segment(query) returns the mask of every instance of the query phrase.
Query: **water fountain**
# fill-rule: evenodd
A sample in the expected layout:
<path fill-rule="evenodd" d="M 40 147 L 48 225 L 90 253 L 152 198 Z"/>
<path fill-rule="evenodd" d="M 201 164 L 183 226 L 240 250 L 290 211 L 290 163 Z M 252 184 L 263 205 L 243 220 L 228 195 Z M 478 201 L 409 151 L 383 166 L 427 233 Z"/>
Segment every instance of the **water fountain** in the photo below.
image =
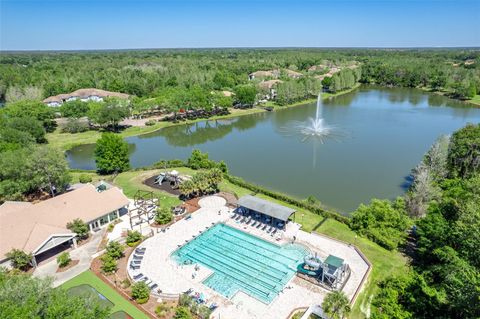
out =
<path fill-rule="evenodd" d="M 332 138 L 337 140 L 342 136 L 341 131 L 334 126 L 327 124 L 322 117 L 322 106 L 321 93 L 318 94 L 317 100 L 315 117 L 311 117 L 306 121 L 292 121 L 288 127 L 283 130 L 286 132 L 292 134 L 300 134 L 302 137 L 302 141 L 312 138 L 319 141 L 323 144 L 328 138 Z"/>
<path fill-rule="evenodd" d="M 324 144 L 327 139 L 332 139 L 339 142 L 345 135 L 343 131 L 332 125 L 327 124 L 322 117 L 322 106 L 321 91 L 318 95 L 317 100 L 315 117 L 310 117 L 305 121 L 293 121 L 288 124 L 287 127 L 282 128 L 282 132 L 287 135 L 300 135 L 302 143 L 308 140 L 312 140 L 313 154 L 312 164 L 315 169 L 316 165 L 318 144 Z"/>

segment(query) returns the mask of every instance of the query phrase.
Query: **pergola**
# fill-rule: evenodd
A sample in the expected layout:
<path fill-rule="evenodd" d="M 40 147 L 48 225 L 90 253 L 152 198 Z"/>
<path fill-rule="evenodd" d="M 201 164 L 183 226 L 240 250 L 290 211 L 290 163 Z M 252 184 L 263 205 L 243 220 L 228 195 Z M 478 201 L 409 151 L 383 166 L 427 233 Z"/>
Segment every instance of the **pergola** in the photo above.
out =
<path fill-rule="evenodd" d="M 156 199 L 152 191 L 148 191 L 138 190 L 134 196 L 134 208 L 129 210 L 129 215 L 131 230 L 135 226 L 144 223 L 148 224 L 150 220 L 154 217 L 157 207 Z"/>
<path fill-rule="evenodd" d="M 290 208 L 282 205 L 265 200 L 264 199 L 249 195 L 247 195 L 242 197 L 238 200 L 237 204 L 240 209 L 244 208 L 262 215 L 268 216 L 267 219 L 270 219 L 270 224 L 273 225 L 276 220 L 280 223 L 286 224 L 293 214 L 295 218 L 295 209 Z"/>

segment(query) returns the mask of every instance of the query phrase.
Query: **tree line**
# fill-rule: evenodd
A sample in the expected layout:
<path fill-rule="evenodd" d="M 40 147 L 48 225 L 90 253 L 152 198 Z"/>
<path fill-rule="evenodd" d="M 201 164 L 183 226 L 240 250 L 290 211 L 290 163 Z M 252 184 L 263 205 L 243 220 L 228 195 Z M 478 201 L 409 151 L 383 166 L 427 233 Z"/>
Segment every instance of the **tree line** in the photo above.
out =
<path fill-rule="evenodd" d="M 40 100 L 46 97 L 89 87 L 130 94 L 137 97 L 132 104 L 140 109 L 154 105 L 164 105 L 171 107 L 187 107 L 190 103 L 196 107 L 208 108 L 214 105 L 231 106 L 232 97 L 212 96 L 211 92 L 225 90 L 237 93 L 239 102 L 248 102 L 248 97 L 244 100 L 242 87 L 248 86 L 258 94 L 261 90 L 248 77 L 249 73 L 260 70 L 287 69 L 299 72 L 306 76 L 324 74 L 323 70 L 312 71 L 308 69 L 316 65 L 344 66 L 355 61 L 361 68 L 344 69 L 325 80 L 324 89 L 336 91 L 351 87 L 353 82 L 372 83 L 389 86 L 422 87 L 437 91 L 442 91 L 456 98 L 470 98 L 480 92 L 480 52 L 474 49 L 438 50 L 309 49 L 230 49 L 186 50 L 160 50 L 104 52 L 5 53 L 0 56 L 0 99 L 9 103 L 21 100 Z M 279 91 L 309 91 L 314 83 L 301 82 L 290 79 L 282 73 L 281 78 L 289 83 L 280 86 Z M 291 96 L 287 94 L 278 101 L 292 100 Z M 302 84 L 305 88 L 298 88 Z"/>
<path fill-rule="evenodd" d="M 71 180 L 68 170 L 68 166 L 63 153 L 48 146 L 45 134 L 54 130 L 56 126 L 53 111 L 41 102 L 27 101 L 12 103 L 0 110 L 0 202 L 8 200 L 23 200 L 27 196 L 40 196 L 47 195 L 52 196 L 65 190 Z"/>

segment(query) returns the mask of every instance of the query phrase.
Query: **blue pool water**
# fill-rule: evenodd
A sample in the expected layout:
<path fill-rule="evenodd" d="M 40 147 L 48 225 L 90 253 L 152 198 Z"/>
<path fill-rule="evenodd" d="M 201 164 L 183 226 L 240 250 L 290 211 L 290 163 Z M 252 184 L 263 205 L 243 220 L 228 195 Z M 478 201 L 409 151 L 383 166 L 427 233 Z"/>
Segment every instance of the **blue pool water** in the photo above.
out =
<path fill-rule="evenodd" d="M 214 272 L 202 283 L 228 298 L 233 297 L 239 290 L 265 303 L 270 303 L 279 293 L 296 272 L 297 267 L 308 253 L 307 249 L 300 245 L 290 244 L 280 246 L 251 235 L 242 231 L 223 224 L 217 224 L 177 250 L 172 254 L 172 258 L 179 264 L 197 263 L 209 268 Z"/>

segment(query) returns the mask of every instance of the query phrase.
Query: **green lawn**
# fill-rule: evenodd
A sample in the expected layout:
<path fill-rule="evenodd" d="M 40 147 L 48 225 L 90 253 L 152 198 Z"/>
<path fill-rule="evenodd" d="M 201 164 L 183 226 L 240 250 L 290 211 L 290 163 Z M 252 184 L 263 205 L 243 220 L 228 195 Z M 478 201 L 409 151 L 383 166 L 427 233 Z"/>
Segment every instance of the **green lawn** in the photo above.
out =
<path fill-rule="evenodd" d="M 480 106 L 480 95 L 476 95 L 471 99 L 467 101 L 478 106 Z"/>
<path fill-rule="evenodd" d="M 123 311 L 127 313 L 131 316 L 136 319 L 146 319 L 150 318 L 147 316 L 137 308 L 125 299 L 112 288 L 99 279 L 94 273 L 88 270 L 66 282 L 63 285 L 59 286 L 65 289 L 84 284 L 87 284 L 93 287 L 100 293 L 110 300 L 114 305 L 112 309 L 111 308 L 111 313 L 119 311 Z"/>
<path fill-rule="evenodd" d="M 160 199 L 161 205 L 164 205 L 165 207 L 178 206 L 181 202 L 177 196 L 171 195 L 163 191 L 154 189 L 142 183 L 144 180 L 154 175 L 158 175 L 162 170 L 158 169 L 159 170 L 139 171 L 132 171 L 120 173 L 113 181 L 114 184 L 123 189 L 124 194 L 129 198 L 133 198 L 137 190 L 142 190 L 153 191 L 156 197 Z M 185 173 L 185 170 L 181 170 L 182 173 Z"/>

